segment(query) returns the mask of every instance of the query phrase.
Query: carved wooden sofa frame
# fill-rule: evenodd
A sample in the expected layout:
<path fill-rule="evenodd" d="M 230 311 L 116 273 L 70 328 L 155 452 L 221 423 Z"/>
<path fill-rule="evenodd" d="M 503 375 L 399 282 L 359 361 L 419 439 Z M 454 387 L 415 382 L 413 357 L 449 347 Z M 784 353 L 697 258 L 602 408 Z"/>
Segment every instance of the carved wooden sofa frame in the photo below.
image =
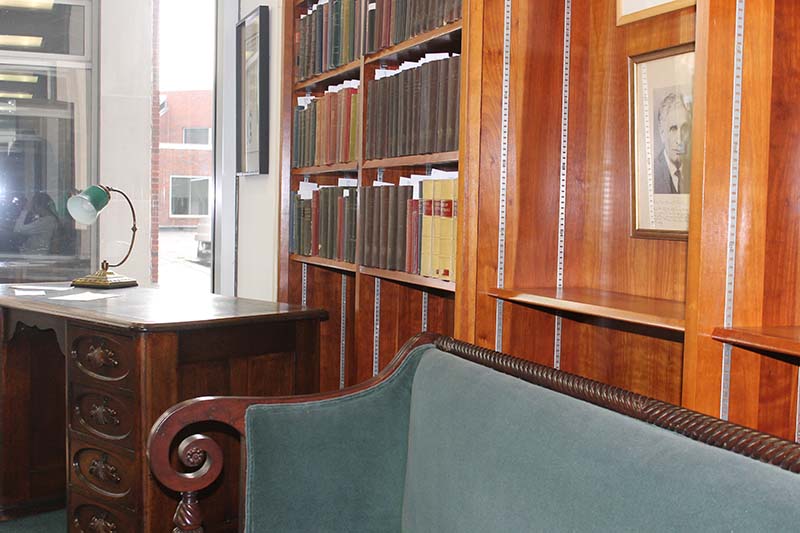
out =
<path fill-rule="evenodd" d="M 293 404 L 346 397 L 376 386 L 389 378 L 416 347 L 432 343 L 440 350 L 531 383 L 611 410 L 685 436 L 697 441 L 766 463 L 794 473 L 800 473 L 800 445 L 786 440 L 638 394 L 447 337 L 424 333 L 409 340 L 386 368 L 377 376 L 359 385 L 335 392 L 293 397 L 204 397 L 185 401 L 174 406 L 163 414 L 153 426 L 149 439 L 148 456 L 153 474 L 166 487 L 182 495 L 174 516 L 175 532 L 202 532 L 202 514 L 196 494 L 216 481 L 223 468 L 222 451 L 213 440 L 203 435 L 193 435 L 183 440 L 178 447 L 179 459 L 194 472 L 177 472 L 170 461 L 170 451 L 177 436 L 195 423 L 212 421 L 227 424 L 244 436 L 245 411 L 251 406 L 259 404 Z"/>

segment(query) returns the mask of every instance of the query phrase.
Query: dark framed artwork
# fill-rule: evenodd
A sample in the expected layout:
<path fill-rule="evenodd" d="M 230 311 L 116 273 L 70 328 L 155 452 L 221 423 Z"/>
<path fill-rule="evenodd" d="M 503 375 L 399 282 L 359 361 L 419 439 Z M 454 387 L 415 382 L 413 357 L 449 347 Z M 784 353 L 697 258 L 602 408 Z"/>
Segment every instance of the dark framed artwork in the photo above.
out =
<path fill-rule="evenodd" d="M 694 63 L 694 43 L 636 56 L 630 59 L 630 141 L 631 151 L 632 233 L 633 237 L 672 239 L 686 239 L 688 235 L 690 196 L 692 144 L 691 133 L 692 127 Z"/>
<path fill-rule="evenodd" d="M 268 6 L 260 6 L 237 24 L 237 174 L 264 174 L 268 173 L 269 155 L 269 14 Z"/>

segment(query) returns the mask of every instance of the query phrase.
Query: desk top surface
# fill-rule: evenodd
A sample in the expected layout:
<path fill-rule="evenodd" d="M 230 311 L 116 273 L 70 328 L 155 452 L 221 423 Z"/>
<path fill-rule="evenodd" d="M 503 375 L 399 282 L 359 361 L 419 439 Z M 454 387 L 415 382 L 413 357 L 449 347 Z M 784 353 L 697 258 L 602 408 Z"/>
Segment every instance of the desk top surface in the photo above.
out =
<path fill-rule="evenodd" d="M 264 322 L 274 322 L 313 319 L 325 320 L 328 316 L 326 311 L 287 304 L 250 299 L 229 297 L 206 293 L 144 288 L 139 287 L 107 290 L 100 290 L 81 288 L 69 288 L 69 283 L 0 284 L 0 306 L 10 309 L 39 313 L 64 318 L 141 331 L 162 331 Z M 87 301 L 52 299 L 85 293 L 97 294 L 113 297 Z M 43 288 L 44 295 L 29 294 Z"/>

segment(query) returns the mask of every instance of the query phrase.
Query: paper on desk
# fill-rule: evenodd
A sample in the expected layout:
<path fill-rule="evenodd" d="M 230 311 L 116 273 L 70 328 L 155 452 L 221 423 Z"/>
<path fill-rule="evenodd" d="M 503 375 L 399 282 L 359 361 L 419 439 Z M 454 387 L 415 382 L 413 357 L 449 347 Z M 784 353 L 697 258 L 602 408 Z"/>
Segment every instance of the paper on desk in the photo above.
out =
<path fill-rule="evenodd" d="M 120 294 L 94 293 L 92 292 L 84 292 L 62 296 L 48 298 L 54 300 L 83 301 L 91 301 L 112 298 L 120 296 Z"/>
<path fill-rule="evenodd" d="M 41 290 L 27 290 L 15 289 L 15 295 L 18 296 L 43 296 L 46 294 L 45 291 Z"/>
<path fill-rule="evenodd" d="M 12 285 L 12 288 L 19 290 L 30 291 L 67 291 L 72 289 L 73 287 L 56 286 L 40 285 Z"/>

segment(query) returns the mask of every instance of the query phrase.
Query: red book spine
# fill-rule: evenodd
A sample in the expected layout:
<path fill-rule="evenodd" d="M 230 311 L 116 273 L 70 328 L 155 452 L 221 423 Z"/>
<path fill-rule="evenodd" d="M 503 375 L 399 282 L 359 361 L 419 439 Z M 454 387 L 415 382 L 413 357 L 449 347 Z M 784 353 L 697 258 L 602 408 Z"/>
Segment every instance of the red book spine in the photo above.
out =
<path fill-rule="evenodd" d="M 319 246 L 319 190 L 312 191 L 311 214 L 311 223 L 312 227 L 311 236 L 311 256 L 318 256 L 320 247 Z"/>
<path fill-rule="evenodd" d="M 337 199 L 337 241 L 336 260 L 343 260 L 344 240 L 344 231 L 343 231 L 345 211 L 344 197 L 340 195 Z"/>

